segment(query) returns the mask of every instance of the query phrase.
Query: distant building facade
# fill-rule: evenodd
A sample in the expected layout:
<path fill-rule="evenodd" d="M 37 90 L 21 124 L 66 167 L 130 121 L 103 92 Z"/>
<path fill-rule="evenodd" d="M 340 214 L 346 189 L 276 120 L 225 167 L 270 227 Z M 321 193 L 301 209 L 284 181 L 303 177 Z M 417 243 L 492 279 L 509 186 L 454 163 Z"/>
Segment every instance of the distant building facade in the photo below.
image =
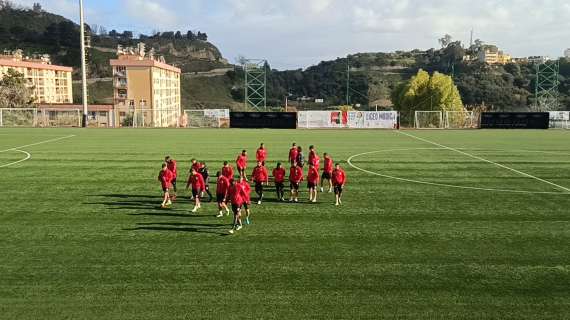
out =
<path fill-rule="evenodd" d="M 11 69 L 24 75 L 28 86 L 33 89 L 34 103 L 72 103 L 73 99 L 72 84 L 72 68 L 63 66 L 52 65 L 49 56 L 45 55 L 38 59 L 24 57 L 21 50 L 17 50 L 11 53 L 0 54 L 0 79 Z"/>
<path fill-rule="evenodd" d="M 177 126 L 181 113 L 181 70 L 165 63 L 163 58 L 156 59 L 152 49 L 146 54 L 144 44 L 140 43 L 136 48 L 127 48 L 117 47 L 118 58 L 110 61 L 111 66 L 113 67 L 114 107 L 118 115 L 119 127 L 130 114 L 143 119 L 136 119 L 135 123 L 146 123 L 150 126 L 157 127 L 168 127 Z"/>
<path fill-rule="evenodd" d="M 495 64 L 504 65 L 513 61 L 511 55 L 507 54 L 493 46 L 489 46 L 481 49 L 478 53 L 477 60 L 489 64 Z"/>
<path fill-rule="evenodd" d="M 529 63 L 539 64 L 543 64 L 551 60 L 550 59 L 548 56 L 532 56 L 527 58 Z"/>
<path fill-rule="evenodd" d="M 564 57 L 566 58 L 570 58 L 570 48 L 569 48 L 565 50 L 564 53 Z"/>

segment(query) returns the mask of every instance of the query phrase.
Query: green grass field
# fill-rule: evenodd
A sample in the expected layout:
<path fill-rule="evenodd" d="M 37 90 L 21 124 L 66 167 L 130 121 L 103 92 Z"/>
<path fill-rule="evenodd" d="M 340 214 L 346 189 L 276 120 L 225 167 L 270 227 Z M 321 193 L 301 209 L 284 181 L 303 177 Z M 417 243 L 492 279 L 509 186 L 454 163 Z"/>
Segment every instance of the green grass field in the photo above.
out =
<path fill-rule="evenodd" d="M 570 131 L 359 131 L 170 130 L 0 129 L 0 272 L 0 319 L 341 319 L 569 319 L 570 308 Z M 207 162 L 213 174 L 224 160 L 232 160 L 244 146 L 252 155 L 259 142 L 266 142 L 272 167 L 277 160 L 284 160 L 292 141 L 307 147 L 315 143 L 320 153 L 328 152 L 347 169 L 348 183 L 343 207 L 335 208 L 331 194 L 320 195 L 320 204 L 285 204 L 273 202 L 274 196 L 271 192 L 266 203 L 253 207 L 253 224 L 233 236 L 228 235 L 231 218 L 215 219 L 216 207 L 209 203 L 196 215 L 186 197 L 180 199 L 171 210 L 159 210 L 161 191 L 156 178 L 163 157 L 168 154 L 179 160 L 180 171 L 186 171 L 193 156 Z M 5 165 L 27 158 L 26 151 L 32 159 L 9 166 Z M 69 135 L 74 137 L 37 144 Z"/>

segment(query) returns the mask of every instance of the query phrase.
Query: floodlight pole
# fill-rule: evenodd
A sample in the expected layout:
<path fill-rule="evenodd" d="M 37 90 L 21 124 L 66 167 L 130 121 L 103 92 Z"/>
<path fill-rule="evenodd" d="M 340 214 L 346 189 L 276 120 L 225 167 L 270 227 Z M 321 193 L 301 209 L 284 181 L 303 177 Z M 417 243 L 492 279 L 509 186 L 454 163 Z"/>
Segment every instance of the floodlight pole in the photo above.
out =
<path fill-rule="evenodd" d="M 346 104 L 347 106 L 350 105 L 350 66 L 349 55 L 347 55 L 347 76 L 346 81 Z"/>
<path fill-rule="evenodd" d="M 84 12 L 83 0 L 79 0 L 80 8 L 80 31 L 81 57 L 82 81 L 82 100 L 83 108 L 82 127 L 87 127 L 88 113 L 87 102 L 87 88 L 86 61 L 85 38 Z"/>

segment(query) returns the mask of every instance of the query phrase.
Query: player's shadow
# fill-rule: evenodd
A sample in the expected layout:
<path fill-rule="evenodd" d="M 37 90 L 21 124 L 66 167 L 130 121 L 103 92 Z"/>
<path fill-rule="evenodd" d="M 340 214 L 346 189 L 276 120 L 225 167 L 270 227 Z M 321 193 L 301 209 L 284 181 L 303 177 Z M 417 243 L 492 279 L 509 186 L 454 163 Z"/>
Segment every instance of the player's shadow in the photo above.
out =
<path fill-rule="evenodd" d="M 102 194 L 95 197 L 101 197 L 103 201 L 98 201 L 86 203 L 92 205 L 103 205 L 111 210 L 145 210 L 154 209 L 157 211 L 164 211 L 159 207 L 163 197 L 152 195 L 140 195 L 118 194 Z M 179 197 L 177 201 L 182 203 L 186 202 L 190 203 L 190 199 Z M 170 216 L 176 215 L 177 210 L 169 209 L 168 212 L 175 212 L 168 215 Z"/>
<path fill-rule="evenodd" d="M 182 223 L 170 223 L 159 222 L 155 223 L 138 223 L 137 227 L 124 229 L 122 230 L 129 231 L 157 231 L 180 232 L 203 233 L 220 235 L 221 236 L 228 236 L 227 228 L 229 228 L 229 224 L 214 224 Z"/>

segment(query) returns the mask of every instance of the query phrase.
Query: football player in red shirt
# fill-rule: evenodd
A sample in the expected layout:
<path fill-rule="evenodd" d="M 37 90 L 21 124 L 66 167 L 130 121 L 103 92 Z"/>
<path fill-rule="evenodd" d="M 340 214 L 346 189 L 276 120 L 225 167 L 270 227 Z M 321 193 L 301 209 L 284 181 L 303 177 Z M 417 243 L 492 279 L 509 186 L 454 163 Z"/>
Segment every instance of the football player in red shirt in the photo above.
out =
<path fill-rule="evenodd" d="M 160 181 L 163 192 L 163 201 L 161 207 L 162 208 L 166 208 L 166 207 L 171 205 L 172 203 L 170 198 L 169 189 L 171 186 L 171 182 L 173 178 L 173 174 L 172 173 L 168 168 L 166 163 L 164 163 L 158 175 L 158 181 Z"/>
<path fill-rule="evenodd" d="M 310 196 L 309 198 L 309 202 L 317 203 L 317 187 L 319 180 L 319 172 L 317 168 L 312 164 L 309 164 L 309 168 L 307 176 L 308 187 Z"/>
<path fill-rule="evenodd" d="M 298 202 L 300 184 L 303 179 L 303 171 L 301 167 L 299 167 L 295 162 L 290 169 L 289 181 L 290 180 L 291 195 L 290 202 Z"/>
<path fill-rule="evenodd" d="M 313 165 L 318 171 L 320 168 L 320 158 L 314 146 L 312 144 L 309 148 L 308 163 Z"/>
<path fill-rule="evenodd" d="M 223 209 L 225 209 L 227 215 L 229 216 L 229 209 L 226 203 L 228 200 L 228 195 L 230 184 L 230 180 L 219 172 L 215 175 L 217 176 L 217 182 L 216 197 L 219 210 L 219 214 L 216 216 L 219 218 L 223 217 Z"/>
<path fill-rule="evenodd" d="M 173 177 L 171 182 L 173 191 L 171 197 L 172 201 L 176 201 L 177 183 L 177 162 L 169 156 L 165 156 L 165 163 L 167 164 L 167 168 L 172 172 Z"/>
<path fill-rule="evenodd" d="M 192 172 L 192 170 L 196 170 L 196 172 L 200 172 L 201 166 L 200 162 L 199 162 L 194 158 L 192 159 L 191 160 L 191 167 L 190 172 Z M 194 200 L 196 198 L 192 194 L 190 200 Z"/>
<path fill-rule="evenodd" d="M 287 171 L 283 168 L 281 163 L 277 163 L 277 167 L 273 170 L 272 174 L 274 178 L 274 181 L 277 194 L 277 199 L 280 201 L 284 201 L 285 192 L 284 191 L 284 184 L 286 172 Z"/>
<path fill-rule="evenodd" d="M 242 177 L 241 179 L 240 177 L 240 181 L 238 184 L 242 190 L 243 192 L 243 208 L 245 209 L 246 215 L 246 224 L 250 224 L 250 219 L 251 193 L 251 187 L 246 179 Z"/>
<path fill-rule="evenodd" d="M 186 189 L 189 189 L 190 186 L 192 186 L 192 195 L 195 200 L 195 206 L 193 210 L 191 211 L 194 213 L 198 211 L 201 207 L 200 196 L 203 190 L 205 190 L 205 182 L 201 174 L 199 174 L 197 170 L 193 169 L 192 170 L 187 182 Z"/>
<path fill-rule="evenodd" d="M 252 174 L 253 180 L 255 184 L 255 192 L 257 193 L 258 197 L 258 204 L 259 206 L 262 202 L 263 198 L 263 188 L 264 184 L 268 184 L 269 178 L 268 171 L 264 165 L 264 163 L 260 161 L 258 161 L 257 165 L 253 170 Z"/>
<path fill-rule="evenodd" d="M 294 143 L 293 142 L 292 147 L 289 152 L 289 161 L 291 165 L 291 166 L 297 161 L 298 149 L 296 143 Z"/>
<path fill-rule="evenodd" d="M 265 148 L 263 143 L 262 142 L 256 153 L 256 160 L 259 162 L 265 162 L 267 158 L 267 149 Z"/>
<path fill-rule="evenodd" d="M 233 228 L 228 232 L 233 235 L 235 231 L 239 231 L 242 227 L 241 216 L 241 209 L 244 203 L 245 199 L 245 195 L 242 187 L 233 179 L 230 186 L 228 190 L 228 198 L 231 203 L 233 214 L 234 212 Z"/>
<path fill-rule="evenodd" d="M 342 204 L 342 195 L 343 191 L 346 181 L 346 174 L 339 164 L 336 164 L 335 168 L 332 173 L 332 182 L 334 187 L 336 202 L 336 204 L 334 205 L 338 206 Z"/>
<path fill-rule="evenodd" d="M 329 187 L 328 193 L 332 193 L 333 189 L 332 183 L 331 178 L 332 180 L 332 173 L 334 168 L 333 159 L 326 153 L 324 153 L 324 164 L 323 173 L 321 177 L 321 182 L 320 184 L 321 188 L 321 192 L 324 192 L 323 186 L 325 179 L 328 183 Z"/>
<path fill-rule="evenodd" d="M 223 176 L 224 176 L 230 180 L 230 182 L 234 180 L 234 170 L 232 166 L 226 161 L 224 161 L 222 171 L 221 171 Z"/>
<path fill-rule="evenodd" d="M 247 155 L 247 151 L 245 150 L 244 149 L 240 155 L 239 154 L 236 160 L 236 165 L 239 175 L 247 180 L 246 172 L 245 171 L 247 167 L 247 162 L 248 160 Z"/>

